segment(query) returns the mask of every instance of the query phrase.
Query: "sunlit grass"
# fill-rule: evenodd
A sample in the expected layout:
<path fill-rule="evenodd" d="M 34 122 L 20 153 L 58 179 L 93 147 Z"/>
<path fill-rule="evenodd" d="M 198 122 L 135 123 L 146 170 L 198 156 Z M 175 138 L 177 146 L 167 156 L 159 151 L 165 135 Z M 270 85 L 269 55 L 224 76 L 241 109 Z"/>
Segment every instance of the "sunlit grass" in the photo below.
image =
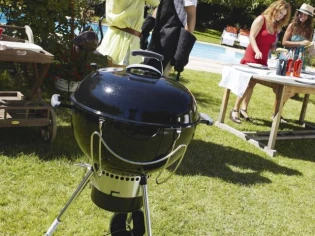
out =
<path fill-rule="evenodd" d="M 221 36 L 222 32 L 216 30 L 210 29 L 196 29 L 194 32 L 194 34 L 197 39 L 197 41 L 212 43 L 216 44 L 220 44 L 221 38 Z"/>
<path fill-rule="evenodd" d="M 312 235 L 315 230 L 314 217 L 315 206 L 313 202 L 314 194 L 315 160 L 313 139 L 278 141 L 276 145 L 279 155 L 273 159 L 252 145 L 214 126 L 207 126 L 199 124 L 195 136 L 189 146 L 182 164 L 174 176 L 166 184 L 158 185 L 154 182 L 155 173 L 148 186 L 153 235 L 183 235 L 187 236 L 196 235 Z M 70 112 L 62 109 L 56 109 L 58 121 L 58 130 L 55 142 L 51 145 L 44 145 L 36 128 L 22 129 L 0 129 L 0 235 L 31 235 L 42 235 L 52 223 L 77 187 L 85 172 L 83 168 L 74 165 L 78 163 L 89 162 L 89 158 L 85 157 L 76 143 L 70 123 Z M 111 213 L 95 206 L 90 198 L 91 189 L 87 186 L 66 213 L 55 235 L 103 235 L 108 232 Z M 216 120 L 218 116 L 224 89 L 217 86 L 221 76 L 217 74 L 185 70 L 180 80 L 195 96 L 199 111 L 206 113 Z M 259 122 L 259 130 L 267 130 L 270 126 L 270 118 L 274 96 L 270 89 L 258 85 L 255 89 L 249 111 L 255 122 Z M 298 118 L 301 101 L 290 99 L 284 107 L 284 116 L 290 120 L 289 124 L 280 126 L 281 130 L 299 126 L 295 122 Z M 238 126 L 226 118 L 226 123 L 244 130 L 252 130 L 258 127 L 253 124 L 244 122 Z M 311 97 L 306 117 L 306 121 L 314 121 L 314 99 Z M 47 100 L 55 91 L 47 80 L 43 91 Z M 232 108 L 235 96 L 231 95 L 229 107 Z"/>

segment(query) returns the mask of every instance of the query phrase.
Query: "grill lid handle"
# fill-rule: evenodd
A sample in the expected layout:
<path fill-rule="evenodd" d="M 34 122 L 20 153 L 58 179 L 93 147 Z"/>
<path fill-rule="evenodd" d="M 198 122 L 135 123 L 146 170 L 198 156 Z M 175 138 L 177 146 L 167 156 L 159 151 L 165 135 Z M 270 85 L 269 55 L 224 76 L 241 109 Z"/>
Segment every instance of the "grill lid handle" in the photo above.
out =
<path fill-rule="evenodd" d="M 162 75 L 160 71 L 153 67 L 148 65 L 142 64 L 133 64 L 126 67 L 126 72 L 131 74 L 143 76 L 148 78 L 149 77 L 153 78 L 152 77 L 156 79 L 156 78 L 160 78 Z"/>
<path fill-rule="evenodd" d="M 211 117 L 204 113 L 199 113 L 200 117 L 200 123 L 205 124 L 211 126 L 213 125 L 213 119 Z"/>
<path fill-rule="evenodd" d="M 162 61 L 164 60 L 164 56 L 158 53 L 152 51 L 140 50 L 133 50 L 132 52 L 131 50 L 131 55 L 134 56 L 140 56 L 151 59 L 155 59 L 160 62 L 161 66 L 161 72 L 159 72 L 159 76 L 161 76 L 163 73 L 163 66 Z"/>
<path fill-rule="evenodd" d="M 73 107 L 72 105 L 66 104 L 61 102 L 62 98 L 63 99 L 60 95 L 61 94 L 54 94 L 51 98 L 51 105 L 53 108 L 60 107 L 68 108 L 72 109 Z"/>
<path fill-rule="evenodd" d="M 51 98 L 51 106 L 55 108 L 55 107 L 59 107 L 61 103 L 59 99 L 60 99 L 60 94 L 54 94 Z"/>
<path fill-rule="evenodd" d="M 131 55 L 134 56 L 142 56 L 147 58 L 151 58 L 155 59 L 159 61 L 163 61 L 164 57 L 163 55 L 156 53 L 152 51 L 140 50 L 133 50 L 132 52 L 131 50 Z"/>

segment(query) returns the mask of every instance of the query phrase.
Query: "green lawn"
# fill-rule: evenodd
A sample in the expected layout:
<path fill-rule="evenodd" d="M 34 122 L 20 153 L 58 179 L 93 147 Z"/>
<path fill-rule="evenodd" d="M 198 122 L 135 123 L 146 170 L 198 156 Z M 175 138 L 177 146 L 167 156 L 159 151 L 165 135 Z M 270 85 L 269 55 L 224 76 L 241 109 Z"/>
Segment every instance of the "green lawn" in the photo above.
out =
<path fill-rule="evenodd" d="M 210 29 L 196 29 L 194 32 L 194 34 L 196 37 L 198 41 L 207 42 L 209 43 L 220 44 L 221 38 L 221 36 L 222 32 Z"/>
<path fill-rule="evenodd" d="M 182 235 L 186 236 L 213 235 L 314 235 L 315 229 L 314 218 L 315 206 L 313 198 L 315 194 L 315 164 L 314 141 L 310 139 L 298 140 L 278 141 L 276 145 L 279 155 L 275 158 L 268 157 L 264 152 L 231 134 L 212 126 L 199 125 L 194 138 L 190 143 L 183 162 L 174 176 L 166 184 L 157 185 L 154 180 L 157 174 L 153 174 L 148 186 L 153 235 Z M 69 199 L 83 177 L 85 170 L 75 165 L 77 163 L 89 163 L 89 159 L 83 155 L 75 141 L 70 123 L 70 114 L 68 110 L 56 109 L 58 121 L 58 130 L 55 142 L 51 145 L 45 145 L 39 136 L 37 128 L 19 129 L 0 129 L 0 235 L 10 236 L 41 235 L 46 231 Z M 111 213 L 96 207 L 90 199 L 91 190 L 88 186 L 68 210 L 55 235 L 104 235 L 108 232 Z M 186 70 L 182 74 L 181 82 L 191 90 L 196 99 L 199 111 L 207 113 L 215 120 L 218 116 L 224 89 L 219 87 L 220 75 L 211 73 Z M 274 96 L 270 89 L 256 85 L 249 112 L 254 119 L 254 124 L 244 122 L 240 127 L 233 123 L 227 117 L 226 122 L 231 125 L 246 130 L 252 130 L 258 126 L 260 130 L 267 130 L 270 126 L 270 118 Z M 284 116 L 291 122 L 286 125 L 281 124 L 280 129 L 285 130 L 293 127 L 300 128 L 295 122 L 298 117 L 302 99 L 289 99 L 284 108 Z M 313 122 L 315 106 L 315 101 L 312 96 L 305 120 Z M 55 92 L 49 79 L 42 89 L 47 100 Z M 230 109 L 235 100 L 235 96 L 231 94 Z"/>

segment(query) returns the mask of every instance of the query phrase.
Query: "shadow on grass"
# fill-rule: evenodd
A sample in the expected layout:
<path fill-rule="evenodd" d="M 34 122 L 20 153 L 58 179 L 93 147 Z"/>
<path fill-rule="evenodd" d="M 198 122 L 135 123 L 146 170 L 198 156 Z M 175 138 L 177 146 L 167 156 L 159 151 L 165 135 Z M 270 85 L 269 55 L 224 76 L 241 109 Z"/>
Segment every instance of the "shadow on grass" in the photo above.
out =
<path fill-rule="evenodd" d="M 51 144 L 45 142 L 40 135 L 39 127 L 25 127 L 1 128 L 1 134 L 8 134 L 6 135 L 0 135 L 0 153 L 9 157 L 15 158 L 21 155 L 36 155 L 42 160 L 46 160 L 48 161 L 53 159 L 66 158 L 70 160 L 79 156 L 82 156 L 83 154 L 75 140 L 71 126 L 58 126 L 57 133 L 55 141 Z"/>
<path fill-rule="evenodd" d="M 213 143 L 209 143 L 199 140 L 192 140 L 187 151 L 182 163 L 176 173 L 178 175 L 199 175 L 218 178 L 230 183 L 248 186 L 256 184 L 267 184 L 273 182 L 263 174 L 269 172 L 274 174 L 289 175 L 302 175 L 299 171 L 279 165 L 273 161 L 254 154 L 239 150 L 232 147 L 227 147 Z M 71 126 L 59 126 L 57 132 L 57 136 L 53 144 L 45 144 L 39 134 L 39 128 L 2 128 L 1 133 L 6 135 L 0 135 L 0 153 L 11 158 L 15 158 L 21 155 L 36 155 L 42 160 L 46 161 L 66 158 L 72 161 L 76 161 L 76 159 L 84 155 L 75 140 Z M 291 158 L 301 159 L 300 155 L 304 148 L 297 150 L 297 144 L 289 145 L 285 143 L 280 142 L 279 149 L 284 151 L 280 152 Z M 298 145 L 312 145 L 312 143 L 301 140 Z M 309 146 L 304 150 L 312 150 Z M 313 157 L 315 154 L 308 153 Z"/>
<path fill-rule="evenodd" d="M 281 140 L 276 141 L 275 149 L 276 149 L 278 154 L 286 157 L 292 159 L 315 162 L 314 143 L 314 138 L 308 138 L 300 136 L 298 133 L 293 132 L 298 131 L 304 132 L 304 135 L 307 135 L 309 131 L 311 131 L 309 134 L 314 135 L 315 129 L 312 127 L 315 127 L 315 123 L 311 122 L 306 123 L 311 127 L 305 127 L 299 123 L 297 119 L 286 119 L 289 123 L 280 123 L 279 127 L 278 136 L 282 136 L 287 132 L 291 139 Z M 263 127 L 267 127 L 265 131 L 268 133 L 272 124 L 271 120 L 262 119 L 254 118 L 252 124 Z M 268 142 L 265 139 L 264 141 L 259 141 L 266 146 Z M 270 136 L 266 133 L 266 137 Z M 259 133 L 260 131 L 256 131 Z"/>
<path fill-rule="evenodd" d="M 207 97 L 206 93 L 194 92 L 194 96 L 196 100 L 198 105 L 200 105 L 200 107 L 208 107 L 210 106 L 215 107 L 219 107 L 221 104 L 221 99 L 210 96 Z"/>
<path fill-rule="evenodd" d="M 248 186 L 250 185 L 266 183 L 267 184 L 273 181 L 263 175 L 264 172 L 270 172 L 274 174 L 289 175 L 287 176 L 296 175 L 302 175 L 299 171 L 281 166 L 270 160 L 264 158 L 257 155 L 229 147 L 226 147 L 212 143 L 208 143 L 198 140 L 193 140 L 190 144 L 182 163 L 176 173 L 178 175 L 199 175 L 219 178 L 227 182 Z"/>
<path fill-rule="evenodd" d="M 306 95 L 302 94 L 295 94 L 294 96 L 289 99 L 291 99 L 296 101 L 303 102 L 304 96 Z M 315 100 L 310 97 L 309 102 L 310 103 L 315 104 Z"/>
<path fill-rule="evenodd" d="M 212 107 L 216 107 L 220 108 L 222 100 L 222 97 L 217 97 L 209 96 L 209 94 L 207 90 L 202 91 L 198 90 L 191 89 L 190 91 L 193 95 L 199 107 L 207 107 L 211 106 Z M 189 82 L 191 80 L 183 76 L 181 76 L 179 82 L 183 84 L 185 87 Z M 176 73 L 175 76 L 172 72 L 172 74 L 170 74 L 169 78 L 176 80 Z"/>
<path fill-rule="evenodd" d="M 306 161 L 315 162 L 314 143 L 314 139 L 296 139 L 292 140 L 281 140 L 277 141 L 276 146 L 277 151 L 278 153 L 291 159 L 294 159 Z"/>
<path fill-rule="evenodd" d="M 305 128 L 300 124 L 299 124 L 297 120 L 296 120 L 285 118 L 285 120 L 289 123 L 280 123 L 279 126 L 279 130 L 300 130 Z M 270 130 L 269 126 L 270 128 L 272 126 L 272 122 L 271 117 L 270 115 L 270 119 L 256 118 L 258 117 L 250 118 L 253 120 L 249 122 L 253 124 L 254 125 L 259 126 L 268 127 Z"/>

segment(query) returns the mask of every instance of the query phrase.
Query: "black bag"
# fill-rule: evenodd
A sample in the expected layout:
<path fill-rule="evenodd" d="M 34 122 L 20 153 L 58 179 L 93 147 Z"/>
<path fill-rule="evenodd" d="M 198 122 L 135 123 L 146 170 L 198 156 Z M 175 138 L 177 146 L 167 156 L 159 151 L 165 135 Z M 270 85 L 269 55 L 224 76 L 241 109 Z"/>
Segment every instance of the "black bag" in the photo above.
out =
<path fill-rule="evenodd" d="M 189 58 L 190 53 L 193 47 L 196 40 L 196 39 L 197 38 L 188 31 L 184 29 L 186 28 L 181 28 L 180 34 L 176 51 L 175 55 L 171 61 L 171 65 L 174 66 L 175 71 L 179 72 L 183 71 L 185 66 L 188 64 Z"/>

